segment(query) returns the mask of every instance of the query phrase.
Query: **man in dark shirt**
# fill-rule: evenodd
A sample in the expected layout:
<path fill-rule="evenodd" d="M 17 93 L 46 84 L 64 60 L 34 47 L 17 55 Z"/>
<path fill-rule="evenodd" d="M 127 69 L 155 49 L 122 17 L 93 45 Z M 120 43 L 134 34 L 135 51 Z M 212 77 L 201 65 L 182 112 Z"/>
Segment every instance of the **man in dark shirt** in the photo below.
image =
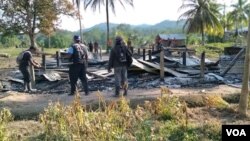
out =
<path fill-rule="evenodd" d="M 37 48 L 32 46 L 31 45 L 29 49 L 24 51 L 22 54 L 22 58 L 19 65 L 19 69 L 23 75 L 24 85 L 24 92 L 28 92 L 28 91 L 32 92 L 36 91 L 36 89 L 32 89 L 30 77 L 30 74 L 28 68 L 29 65 L 32 65 L 38 68 L 41 67 L 40 64 L 39 64 L 33 59 L 32 54 L 37 52 Z"/>
<path fill-rule="evenodd" d="M 109 72 L 111 72 L 111 68 L 114 68 L 115 80 L 115 97 L 118 97 L 120 92 L 120 88 L 121 86 L 124 90 L 124 91 L 123 95 L 126 96 L 127 94 L 128 85 L 127 78 L 127 60 L 128 62 L 127 53 L 127 48 L 124 44 L 124 43 L 123 39 L 119 36 L 117 36 L 115 40 L 115 45 L 111 50 L 109 58 L 108 71 Z"/>
<path fill-rule="evenodd" d="M 81 43 L 80 38 L 80 36 L 76 35 L 75 34 L 73 38 L 74 42 L 68 50 L 67 52 L 71 62 L 73 63 L 69 66 L 69 75 L 71 87 L 71 91 L 69 95 L 73 95 L 76 94 L 76 87 L 78 78 L 80 79 L 84 88 L 85 94 L 86 95 L 90 94 L 89 93 L 88 84 L 86 73 L 88 58 L 88 53 L 87 46 Z"/>
<path fill-rule="evenodd" d="M 92 54 L 93 50 L 93 44 L 91 40 L 88 45 L 90 53 L 91 52 Z"/>

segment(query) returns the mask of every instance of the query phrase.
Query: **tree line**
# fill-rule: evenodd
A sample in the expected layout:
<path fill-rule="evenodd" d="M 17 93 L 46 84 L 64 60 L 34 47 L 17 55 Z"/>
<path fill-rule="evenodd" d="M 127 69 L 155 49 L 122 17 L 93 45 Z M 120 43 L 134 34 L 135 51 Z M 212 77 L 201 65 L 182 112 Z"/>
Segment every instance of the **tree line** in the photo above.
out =
<path fill-rule="evenodd" d="M 72 34 L 71 33 L 63 35 L 61 31 L 58 32 L 57 26 L 60 15 L 67 15 L 73 17 L 78 17 L 81 30 L 81 18 L 85 16 L 80 14 L 80 3 L 83 2 L 84 10 L 90 8 L 94 11 L 104 5 L 105 9 L 107 21 L 107 25 L 106 32 L 100 31 L 96 29 L 84 33 L 80 30 L 86 41 L 93 40 L 99 40 L 99 42 L 105 46 L 108 40 L 117 34 L 121 34 L 125 36 L 125 38 L 132 38 L 135 44 L 139 45 L 152 39 L 157 34 L 164 32 L 164 30 L 158 31 L 158 33 L 151 31 L 135 30 L 123 24 L 119 25 L 117 30 L 113 30 L 109 28 L 109 14 L 110 8 L 115 14 L 115 9 L 116 3 L 119 3 L 125 7 L 125 5 L 133 6 L 133 0 L 121 0 L 117 1 L 113 0 L 72 0 L 72 2 L 65 0 L 42 0 L 44 1 L 36 0 L 0 0 L 0 16 L 2 17 L 0 20 L 0 29 L 1 39 L 1 43 L 5 45 L 9 41 L 1 36 L 8 36 L 14 41 L 24 43 L 24 41 L 18 41 L 19 38 L 23 39 L 28 37 L 29 43 L 26 44 L 35 45 L 36 40 L 39 45 L 47 47 L 64 47 L 66 43 L 65 42 L 70 40 L 68 35 Z M 183 31 L 188 34 L 193 33 L 200 35 L 202 44 L 205 44 L 205 37 L 218 37 L 222 38 L 227 30 L 235 29 L 235 35 L 238 35 L 238 30 L 247 25 L 250 3 L 246 0 L 239 0 L 231 6 L 233 10 L 229 12 L 226 11 L 226 6 L 222 4 L 219 4 L 217 0 L 183 0 L 183 2 L 179 9 L 182 13 L 178 20 L 184 20 Z M 169 33 L 170 28 L 164 33 Z M 16 35 L 19 37 L 12 37 Z"/>

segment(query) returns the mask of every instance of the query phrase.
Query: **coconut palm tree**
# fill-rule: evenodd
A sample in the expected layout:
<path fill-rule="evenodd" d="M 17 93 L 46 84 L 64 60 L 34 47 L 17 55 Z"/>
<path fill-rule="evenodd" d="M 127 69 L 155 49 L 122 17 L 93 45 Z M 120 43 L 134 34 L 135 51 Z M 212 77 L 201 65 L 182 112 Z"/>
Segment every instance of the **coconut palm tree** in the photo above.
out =
<path fill-rule="evenodd" d="M 213 0 L 183 0 L 183 3 L 179 9 L 180 10 L 188 9 L 179 17 L 179 21 L 181 20 L 185 20 L 185 23 L 183 27 L 183 31 L 184 29 L 188 32 L 186 33 L 197 33 L 197 32 L 201 33 L 202 37 L 202 44 L 204 45 L 205 41 L 204 43 L 205 32 L 209 32 L 211 34 L 217 34 L 222 32 L 223 34 L 223 29 L 218 19 L 219 11 L 219 7 L 217 3 Z"/>
<path fill-rule="evenodd" d="M 109 31 L 110 33 L 109 28 L 109 9 L 110 7 L 112 11 L 115 15 L 115 4 L 116 2 L 120 3 L 125 9 L 125 4 L 127 4 L 133 7 L 133 0 L 83 0 L 84 2 L 84 6 L 86 10 L 89 6 L 91 7 L 94 12 L 95 10 L 96 12 L 97 6 L 100 12 L 100 7 L 103 5 L 105 5 L 106 12 L 107 28 L 107 43 L 108 45 L 109 37 Z"/>
<path fill-rule="evenodd" d="M 233 12 L 232 10 L 229 14 L 229 18 L 233 21 L 234 21 L 235 26 L 235 30 L 236 40 L 238 36 L 238 29 L 243 27 L 243 26 L 247 24 L 248 19 L 248 15 L 247 13 L 250 6 L 250 3 L 248 3 L 248 0 L 238 0 L 238 2 L 230 6 L 234 7 L 233 8 Z"/>
<path fill-rule="evenodd" d="M 82 37 L 82 26 L 81 19 L 80 6 L 80 0 L 72 0 L 73 4 L 75 5 L 76 3 L 77 11 L 77 15 L 79 22 L 80 34 L 81 40 L 81 42 L 83 38 Z"/>
<path fill-rule="evenodd" d="M 239 107 L 239 113 L 244 116 L 247 116 L 247 113 L 248 101 L 250 97 L 249 96 L 249 79 L 250 73 L 249 69 L 250 65 L 249 58 L 250 60 L 250 31 L 249 33 L 250 29 L 250 13 L 249 15 L 248 31 L 247 44 L 245 56 L 244 69 L 244 70 L 242 86 L 240 98 Z"/>

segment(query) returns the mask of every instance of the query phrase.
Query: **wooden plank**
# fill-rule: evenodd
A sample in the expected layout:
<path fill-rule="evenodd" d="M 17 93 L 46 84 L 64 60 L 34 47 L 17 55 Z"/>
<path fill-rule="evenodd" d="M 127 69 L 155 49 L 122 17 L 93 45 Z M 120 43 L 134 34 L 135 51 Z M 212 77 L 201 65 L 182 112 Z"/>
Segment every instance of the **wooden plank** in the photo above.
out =
<path fill-rule="evenodd" d="M 20 79 L 9 77 L 8 78 L 9 82 L 10 81 L 19 83 L 24 84 L 24 81 Z"/>
<path fill-rule="evenodd" d="M 109 76 L 115 75 L 114 74 L 113 68 L 111 73 L 107 73 L 109 72 L 106 70 L 95 71 L 93 72 L 87 71 L 87 73 L 96 77 L 102 78 L 103 79 L 107 79 L 108 75 Z"/>
<path fill-rule="evenodd" d="M 156 74 L 158 73 L 153 69 L 139 62 L 135 59 L 133 57 L 133 61 L 132 65 L 145 71 Z"/>
<path fill-rule="evenodd" d="M 181 72 L 186 73 L 192 75 L 196 75 L 200 74 L 200 70 L 191 69 L 179 68 L 175 70 L 179 71 L 177 72 Z"/>
<path fill-rule="evenodd" d="M 178 72 L 171 69 L 167 68 L 164 67 L 164 71 L 169 73 L 177 77 L 185 77 L 188 75 L 186 74 L 178 73 Z M 144 61 L 140 59 L 138 61 L 142 63 L 150 66 L 156 68 L 154 69 L 160 70 L 160 66 L 153 63 L 147 62 L 148 61 Z"/>

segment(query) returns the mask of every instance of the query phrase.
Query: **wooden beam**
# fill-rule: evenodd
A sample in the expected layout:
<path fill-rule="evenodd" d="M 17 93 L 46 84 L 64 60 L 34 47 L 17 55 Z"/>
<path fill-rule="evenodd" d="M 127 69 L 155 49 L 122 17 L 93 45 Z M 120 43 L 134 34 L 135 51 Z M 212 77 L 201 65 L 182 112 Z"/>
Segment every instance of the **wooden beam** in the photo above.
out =
<path fill-rule="evenodd" d="M 234 65 L 237 61 L 243 54 L 245 52 L 245 48 L 243 48 L 239 51 L 241 52 L 238 52 L 238 53 L 231 62 L 227 65 L 226 69 L 222 72 L 221 71 L 221 76 L 224 76 Z"/>
<path fill-rule="evenodd" d="M 164 67 L 164 72 L 170 73 L 171 74 L 177 77 L 186 77 L 187 75 L 188 74 L 183 74 L 173 70 L 169 68 Z M 137 60 L 142 63 L 152 67 L 158 70 L 160 70 L 160 66 L 156 64 L 150 62 L 144 61 L 141 59 Z"/>
<path fill-rule="evenodd" d="M 152 73 L 157 74 L 156 70 L 145 65 L 140 62 L 138 62 L 140 61 L 133 58 L 133 62 L 132 65 L 136 67 L 141 69 L 142 70 Z M 144 62 L 143 59 L 142 61 Z"/>
<path fill-rule="evenodd" d="M 186 52 L 183 52 L 182 55 L 182 61 L 184 66 L 186 66 Z"/>
<path fill-rule="evenodd" d="M 60 67 L 60 55 L 58 50 L 56 53 L 56 54 L 57 67 Z"/>
<path fill-rule="evenodd" d="M 164 50 L 161 50 L 160 55 L 160 77 L 161 81 L 164 81 L 164 72 L 165 74 L 164 67 Z"/>
<path fill-rule="evenodd" d="M 153 61 L 152 60 L 152 51 L 150 50 L 148 50 L 149 62 Z"/>
<path fill-rule="evenodd" d="M 36 87 L 35 86 L 35 76 L 34 67 L 31 63 L 29 66 L 30 70 L 31 82 L 32 88 Z"/>
<path fill-rule="evenodd" d="M 204 78 L 205 70 L 205 53 L 204 51 L 201 55 L 200 69 L 200 77 L 203 78 Z"/>
<path fill-rule="evenodd" d="M 143 60 L 145 60 L 146 56 L 146 51 L 147 50 L 143 49 Z"/>

